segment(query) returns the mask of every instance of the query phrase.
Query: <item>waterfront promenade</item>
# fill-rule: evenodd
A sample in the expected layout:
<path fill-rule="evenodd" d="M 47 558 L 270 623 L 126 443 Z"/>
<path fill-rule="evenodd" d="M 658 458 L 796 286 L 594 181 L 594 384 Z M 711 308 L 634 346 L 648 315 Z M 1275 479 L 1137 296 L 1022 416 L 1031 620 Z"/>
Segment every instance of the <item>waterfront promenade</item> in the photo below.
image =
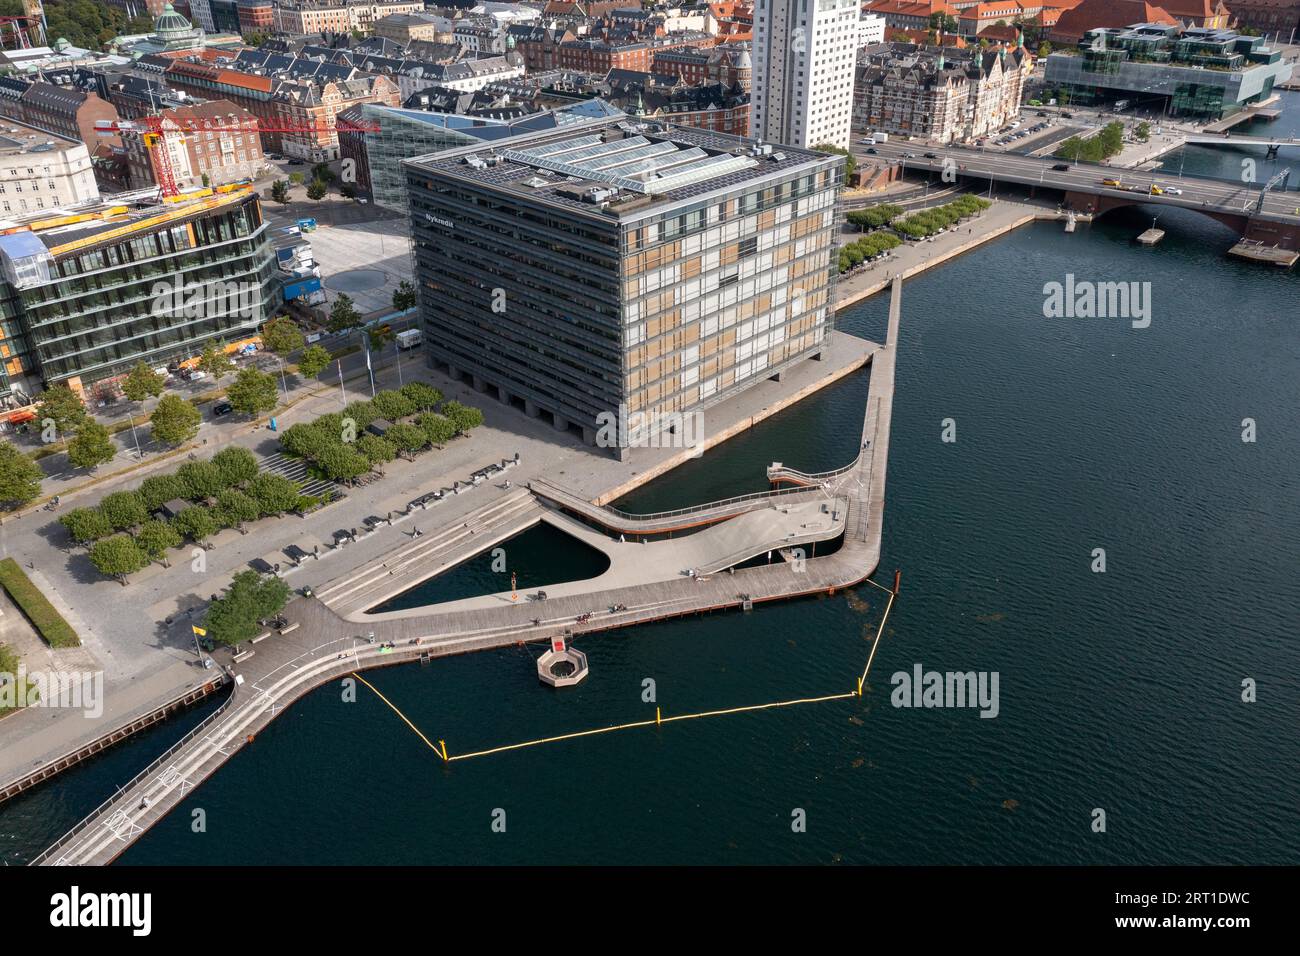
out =
<path fill-rule="evenodd" d="M 886 345 L 872 354 L 873 371 L 866 402 L 860 452 L 850 464 L 834 472 L 802 477 L 825 490 L 828 499 L 843 499 L 842 526 L 831 530 L 844 535 L 839 551 L 796 564 L 776 563 L 707 575 L 676 575 L 664 580 L 561 595 L 547 601 L 544 615 L 521 601 L 483 609 L 436 606 L 374 617 L 365 637 L 321 600 L 302 598 L 291 603 L 285 614 L 298 628 L 258 644 L 257 655 L 235 667 L 236 687 L 222 707 L 186 738 L 43 854 L 37 862 L 44 864 L 102 864 L 110 862 L 236 752 L 254 741 L 257 732 L 312 688 L 361 669 L 495 647 L 569 631 L 574 636 L 654 620 L 836 590 L 858 583 L 875 571 L 879 558 L 902 280 L 894 280 Z M 779 541 L 786 531 L 778 521 L 766 528 Z M 614 613 L 592 602 L 620 608 Z"/>

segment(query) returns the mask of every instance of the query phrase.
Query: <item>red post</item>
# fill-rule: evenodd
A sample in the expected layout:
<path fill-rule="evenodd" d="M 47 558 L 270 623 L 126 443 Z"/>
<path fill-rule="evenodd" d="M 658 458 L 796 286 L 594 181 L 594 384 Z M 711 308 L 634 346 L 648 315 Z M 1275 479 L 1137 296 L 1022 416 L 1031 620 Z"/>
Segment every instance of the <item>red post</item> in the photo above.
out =
<path fill-rule="evenodd" d="M 901 571 L 896 568 L 894 575 L 893 595 L 897 596 L 899 592 L 900 588 Z"/>

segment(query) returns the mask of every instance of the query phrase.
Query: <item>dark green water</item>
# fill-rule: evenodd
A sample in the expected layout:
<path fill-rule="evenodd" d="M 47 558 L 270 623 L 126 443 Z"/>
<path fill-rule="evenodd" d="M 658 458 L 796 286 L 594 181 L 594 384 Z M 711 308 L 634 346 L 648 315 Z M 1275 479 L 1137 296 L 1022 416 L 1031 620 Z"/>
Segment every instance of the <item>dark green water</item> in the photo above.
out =
<path fill-rule="evenodd" d="M 443 574 L 424 582 L 372 608 L 370 613 L 384 613 L 510 590 L 512 572 L 520 594 L 562 582 L 582 580 L 598 576 L 608 569 L 609 561 L 601 552 L 543 522 Z M 498 547 L 503 552 L 499 558 L 494 553 Z"/>
<path fill-rule="evenodd" d="M 1025 229 L 906 284 L 890 460 L 882 580 L 901 567 L 904 581 L 864 698 L 631 731 L 444 766 L 373 694 L 345 704 L 334 686 L 304 698 L 123 857 L 125 863 L 1300 863 L 1300 774 L 1296 774 L 1300 681 L 1296 644 L 1300 467 L 1297 463 L 1300 277 L 1224 259 L 1231 233 L 1190 213 L 1161 216 L 1168 238 L 1153 250 L 1131 244 L 1149 219 L 1134 209 L 1070 236 L 1051 225 Z M 654 715 L 641 686 L 650 677 L 666 714 L 851 690 L 883 607 L 878 590 L 844 594 L 585 638 L 592 676 L 566 693 L 539 686 L 528 647 L 374 672 L 371 680 L 431 738 L 446 738 L 451 753 Z M 775 458 L 808 470 L 843 464 L 857 445 L 867 374 L 844 381 L 620 502 L 642 511 L 763 487 L 763 467 Z M 7 857 L 20 860 L 104 797 L 128 770 L 103 760 L 0 809 Z M 931 669 L 999 672 L 1000 716 L 981 720 L 974 710 L 892 708 L 889 676 L 919 663 Z M 1043 284 L 1078 279 L 1151 282 L 1154 319 L 1143 331 L 1120 319 L 1044 319 Z M 887 303 L 875 298 L 838 317 L 841 328 L 880 339 Z M 163 746 L 156 734 L 121 748 L 118 761 L 145 763 Z M 1242 679 L 1258 682 L 1258 703 L 1240 702 Z M 191 810 L 207 810 L 207 833 L 191 833 Z M 1244 417 L 1257 419 L 1258 442 L 1240 441 Z M 1106 809 L 1107 833 L 1090 832 L 1093 808 Z M 1107 573 L 1090 572 L 1091 552 L 1106 549 Z M 943 419 L 956 419 L 957 443 L 940 441 Z M 807 811 L 807 833 L 791 832 L 794 809 Z M 506 811 L 506 833 L 490 828 L 497 808 Z"/>

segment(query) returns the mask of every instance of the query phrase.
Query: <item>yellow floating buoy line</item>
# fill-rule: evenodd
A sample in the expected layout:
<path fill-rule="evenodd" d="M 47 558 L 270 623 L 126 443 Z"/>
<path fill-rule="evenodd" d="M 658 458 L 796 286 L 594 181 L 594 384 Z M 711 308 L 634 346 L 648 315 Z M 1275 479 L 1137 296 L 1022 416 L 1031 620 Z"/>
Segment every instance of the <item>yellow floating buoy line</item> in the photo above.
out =
<path fill-rule="evenodd" d="M 681 721 L 847 699 L 861 696 L 891 609 L 898 592 L 900 575 L 896 570 L 894 589 L 889 589 L 867 578 L 868 582 L 888 592 L 890 596 L 876 634 L 864 669 L 854 691 L 809 698 L 801 698 L 670 716 L 664 716 L 657 705 L 655 718 L 623 723 L 529 740 L 462 754 L 449 755 L 445 741 L 440 739 L 436 746 L 390 701 L 375 687 L 354 671 L 351 675 L 371 690 L 432 750 L 446 763 L 480 757 L 552 743 L 626 730 L 649 727 L 660 727 L 665 724 Z"/>

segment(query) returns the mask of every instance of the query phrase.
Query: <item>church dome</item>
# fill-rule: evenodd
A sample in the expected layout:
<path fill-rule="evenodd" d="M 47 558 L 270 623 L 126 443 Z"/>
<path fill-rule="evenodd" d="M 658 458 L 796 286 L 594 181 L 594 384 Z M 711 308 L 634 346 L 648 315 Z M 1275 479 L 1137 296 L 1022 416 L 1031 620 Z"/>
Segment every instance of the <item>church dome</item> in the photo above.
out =
<path fill-rule="evenodd" d="M 155 32 L 161 36 L 188 34 L 194 30 L 190 21 L 181 14 L 175 11 L 174 7 L 168 2 L 154 24 Z"/>

